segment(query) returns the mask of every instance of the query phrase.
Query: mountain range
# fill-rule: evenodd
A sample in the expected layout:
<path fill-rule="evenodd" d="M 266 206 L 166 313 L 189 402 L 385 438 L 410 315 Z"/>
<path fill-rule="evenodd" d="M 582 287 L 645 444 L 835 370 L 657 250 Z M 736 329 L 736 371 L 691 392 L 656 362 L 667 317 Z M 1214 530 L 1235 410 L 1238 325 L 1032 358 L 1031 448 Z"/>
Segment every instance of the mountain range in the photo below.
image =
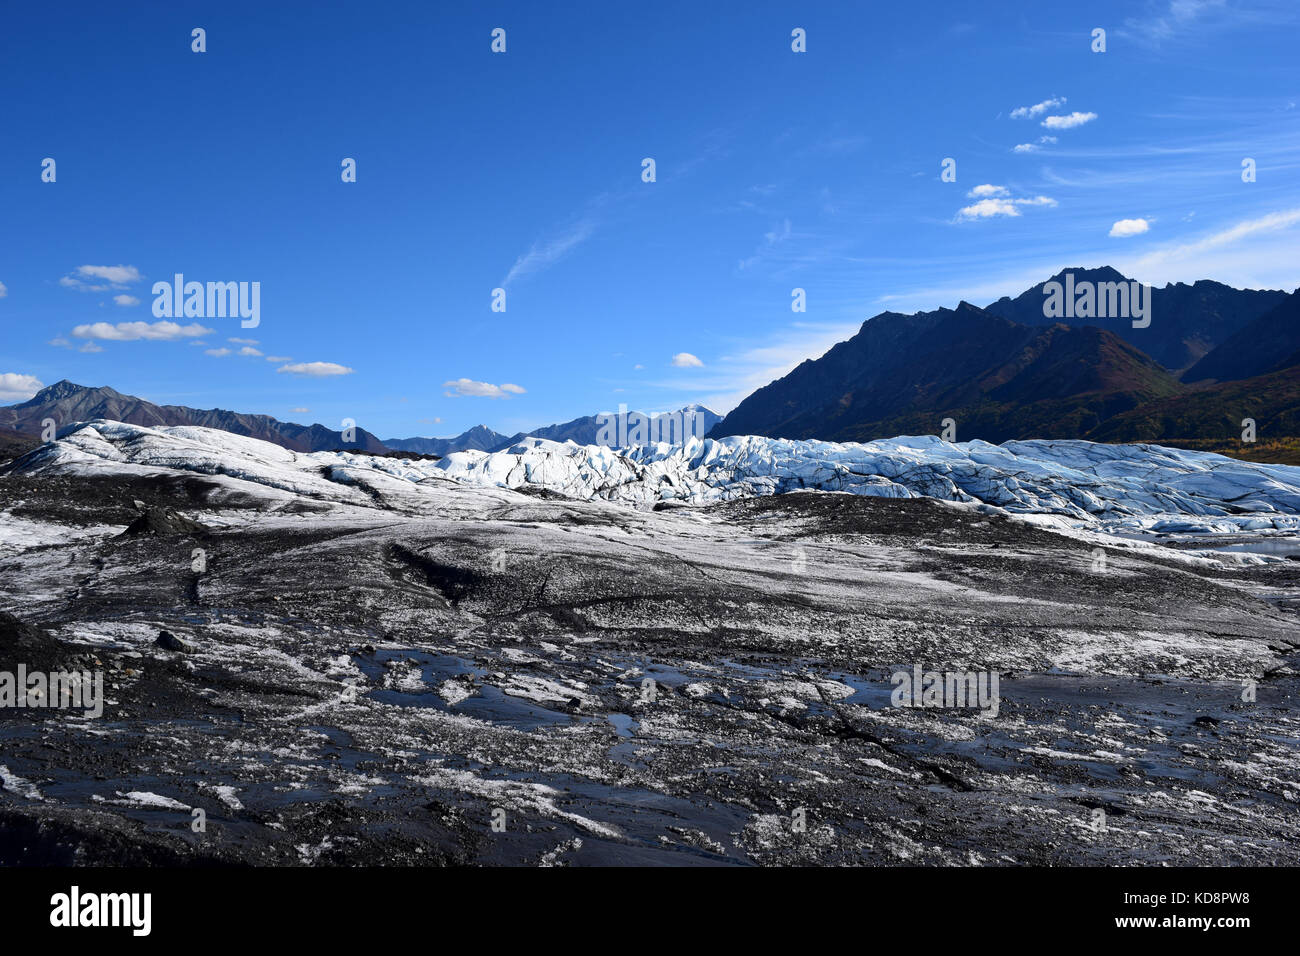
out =
<path fill-rule="evenodd" d="M 148 426 L 202 426 L 268 441 L 296 451 L 320 451 L 347 447 L 369 452 L 382 452 L 386 450 L 376 437 L 363 429 L 356 429 L 355 441 L 345 442 L 343 433 L 318 424 L 308 425 L 282 422 L 268 415 L 239 413 L 221 409 L 204 410 L 172 405 L 157 405 L 146 400 L 120 393 L 109 387 L 87 387 L 63 380 L 38 391 L 33 398 L 21 403 L 0 408 L 0 428 L 34 436 L 42 434 L 45 420 L 52 420 L 57 428 L 76 422 L 100 418 Z"/>
<path fill-rule="evenodd" d="M 64 380 L 40 390 L 33 398 L 15 405 L 0 407 L 0 459 L 14 449 L 24 449 L 43 432 L 47 419 L 60 429 L 71 423 L 101 418 L 146 426 L 197 425 L 260 439 L 297 451 L 356 450 L 372 453 L 404 452 L 441 457 L 456 451 L 473 450 L 492 452 L 507 448 L 527 437 L 539 437 L 561 442 L 571 439 L 579 444 L 596 444 L 601 419 L 591 415 L 508 437 L 480 424 L 453 438 L 394 438 L 381 441 L 366 430 L 357 427 L 353 441 L 346 441 L 343 433 L 317 424 L 308 426 L 283 422 L 267 415 L 238 413 L 220 409 L 199 410 L 183 406 L 161 405 L 105 387 L 87 387 Z M 692 405 L 679 411 L 700 414 L 702 423 L 701 436 L 722 419 L 704 406 Z"/>
<path fill-rule="evenodd" d="M 904 434 L 935 434 L 946 417 L 954 420 L 957 440 L 980 438 L 991 442 L 1035 438 L 1081 438 L 1111 442 L 1210 443 L 1214 450 L 1239 453 L 1243 419 L 1254 418 L 1259 438 L 1293 443 L 1300 434 L 1300 292 L 1238 290 L 1213 281 L 1151 289 L 1149 326 L 1136 329 L 1129 318 L 1045 318 L 1045 283 L 982 308 L 969 304 L 906 315 L 886 311 L 866 321 L 855 336 L 746 397 L 709 435 L 715 438 L 740 434 L 861 442 Z M 1110 268 L 1064 270 L 1047 282 L 1114 282 L 1131 281 Z"/>
<path fill-rule="evenodd" d="M 1067 269 L 1013 298 L 1006 296 L 982 308 L 970 303 L 911 314 L 884 312 L 866 321 L 855 335 L 751 394 L 724 418 L 697 404 L 680 411 L 701 416 L 708 436 L 755 435 L 778 438 L 856 441 L 941 432 L 944 419 L 953 419 L 957 440 L 979 439 L 1078 438 L 1115 443 L 1146 441 L 1212 450 L 1247 458 L 1300 463 L 1300 291 L 1241 290 L 1209 280 L 1150 289 L 1150 323 L 1138 328 L 1128 317 L 1048 317 L 1044 305 L 1051 283 L 1130 283 L 1118 270 Z M 282 422 L 267 415 L 157 404 L 104 387 L 85 387 L 65 380 L 44 388 L 28 401 L 0 408 L 0 453 L 39 436 L 47 419 L 59 426 L 100 418 L 150 426 L 198 425 L 265 440 L 299 452 L 352 448 L 367 452 L 444 456 L 462 450 L 500 451 L 530 437 L 595 445 L 602 422 L 595 414 L 509 436 L 480 424 L 453 438 L 379 438 L 359 427 L 352 442 L 326 426 Z M 1254 419 L 1259 445 L 1246 447 L 1241 441 L 1244 419 Z"/>

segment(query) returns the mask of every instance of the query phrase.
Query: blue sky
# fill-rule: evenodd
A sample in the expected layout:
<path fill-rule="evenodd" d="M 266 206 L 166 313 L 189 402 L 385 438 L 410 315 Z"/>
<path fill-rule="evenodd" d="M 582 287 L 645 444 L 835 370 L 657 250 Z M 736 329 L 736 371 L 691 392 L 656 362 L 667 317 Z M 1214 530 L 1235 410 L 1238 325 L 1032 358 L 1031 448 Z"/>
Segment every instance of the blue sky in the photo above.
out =
<path fill-rule="evenodd" d="M 168 403 L 259 412 L 337 427 L 346 416 L 383 437 L 454 434 L 482 421 L 506 434 L 618 406 L 660 411 L 698 400 L 721 412 L 887 308 L 905 312 L 1016 293 L 1063 267 L 1108 264 L 1151 284 L 1213 278 L 1241 286 L 1294 289 L 1300 282 L 1300 78 L 1294 59 L 1300 8 L 1292 2 L 816 4 L 761 2 L 378 3 L 361 5 L 238 3 L 72 4 L 59 17 L 28 3 L 0 10 L 0 401 L 16 401 L 63 377 Z M 189 280 L 261 282 L 261 325 L 243 330 L 236 318 L 198 318 L 158 327 L 151 286 L 180 272 Z M 792 288 L 806 289 L 807 312 L 791 312 Z M 357 182 L 340 181 L 343 158 L 357 160 Z M 206 53 L 191 52 L 192 28 L 206 29 Z M 490 51 L 495 27 L 506 29 L 506 53 Z M 56 160 L 56 182 L 41 182 L 43 158 Z M 806 53 L 791 51 L 793 29 L 806 30 Z M 1256 160 L 1256 182 L 1242 182 L 1242 159 Z M 506 288 L 506 312 L 490 310 L 496 287 Z M 941 180 L 943 159 L 956 159 L 956 182 Z M 642 182 L 643 158 L 655 159 L 656 182 Z M 1106 52 L 1091 51 L 1096 27 L 1106 29 Z"/>

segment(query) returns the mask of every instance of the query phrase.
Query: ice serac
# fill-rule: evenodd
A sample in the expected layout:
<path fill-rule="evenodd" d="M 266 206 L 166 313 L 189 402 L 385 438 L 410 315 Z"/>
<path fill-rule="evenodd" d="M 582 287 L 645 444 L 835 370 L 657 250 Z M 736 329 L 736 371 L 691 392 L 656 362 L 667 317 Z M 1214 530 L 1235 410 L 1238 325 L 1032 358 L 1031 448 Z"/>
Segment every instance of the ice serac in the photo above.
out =
<path fill-rule="evenodd" d="M 934 436 L 910 436 L 863 444 L 743 437 L 688 442 L 684 447 L 644 446 L 619 450 L 533 440 L 493 454 L 463 452 L 438 463 L 441 471 L 463 481 L 512 487 L 535 485 L 578 498 L 598 497 L 638 504 L 670 500 L 700 503 L 808 489 L 886 497 L 927 497 L 992 505 L 1012 513 L 1058 515 L 1088 523 L 1126 517 L 1125 525 L 1166 530 L 1290 528 L 1300 526 L 1300 467 L 1247 463 L 1217 455 L 1143 444 L 1109 445 L 1084 441 L 946 442 Z"/>

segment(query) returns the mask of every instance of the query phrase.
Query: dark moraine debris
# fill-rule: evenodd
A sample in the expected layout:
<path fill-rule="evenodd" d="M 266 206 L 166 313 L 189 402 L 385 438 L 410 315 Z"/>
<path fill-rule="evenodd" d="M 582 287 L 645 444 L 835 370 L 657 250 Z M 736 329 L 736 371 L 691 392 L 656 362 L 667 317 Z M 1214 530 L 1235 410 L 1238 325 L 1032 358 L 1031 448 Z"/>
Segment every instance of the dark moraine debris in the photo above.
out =
<path fill-rule="evenodd" d="M 169 631 L 164 629 L 159 631 L 158 636 L 155 641 L 155 645 L 164 649 L 181 653 L 189 653 L 192 649 L 191 645 L 177 637 Z"/>
<path fill-rule="evenodd" d="M 180 514 L 169 508 L 147 507 L 142 514 L 129 524 L 119 537 L 132 537 L 144 535 L 206 537 L 210 532 L 209 528 L 203 524 Z"/>
<path fill-rule="evenodd" d="M 70 654 L 62 643 L 42 630 L 8 613 L 0 612 L 0 670 L 14 672 L 20 662 L 29 670 L 51 671 L 56 669 L 69 658 Z"/>

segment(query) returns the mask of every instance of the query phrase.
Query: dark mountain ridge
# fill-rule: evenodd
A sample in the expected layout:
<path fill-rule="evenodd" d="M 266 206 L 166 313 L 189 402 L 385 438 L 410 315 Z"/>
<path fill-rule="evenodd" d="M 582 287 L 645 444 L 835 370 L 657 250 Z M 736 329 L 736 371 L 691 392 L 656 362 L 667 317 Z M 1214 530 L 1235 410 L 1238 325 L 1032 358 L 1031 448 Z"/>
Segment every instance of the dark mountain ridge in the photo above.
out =
<path fill-rule="evenodd" d="M 137 397 L 123 394 L 107 386 L 89 387 L 63 380 L 41 390 L 26 402 L 0 408 L 0 426 L 27 435 L 40 436 L 46 419 L 53 420 L 59 429 L 74 422 L 104 419 L 148 426 L 170 426 L 185 425 L 212 428 L 271 442 L 296 451 L 317 451 L 344 448 L 381 454 L 387 449 L 377 438 L 363 429 L 357 427 L 354 441 L 345 442 L 343 433 L 318 424 L 304 425 L 280 421 L 268 415 L 239 413 L 221 409 L 198 409 L 173 405 L 158 405 Z"/>
<path fill-rule="evenodd" d="M 1251 416 L 1275 429 L 1291 427 L 1300 399 L 1288 385 L 1300 375 L 1300 293 L 1242 291 L 1215 282 L 1205 281 L 1151 290 L 1151 326 L 1133 329 L 1131 317 L 1106 320 L 1044 317 L 1044 284 L 984 309 L 968 304 L 909 315 L 886 311 L 865 322 L 854 336 L 751 394 L 710 433 L 710 437 L 746 434 L 852 442 L 940 431 L 943 418 L 955 420 L 958 439 L 1077 438 L 1111 441 L 1227 439 L 1225 422 Z M 1177 372 L 1190 356 L 1206 356 L 1184 375 L 1185 379 L 1233 359 L 1230 371 L 1251 380 L 1244 388 L 1214 390 L 1180 381 Z M 1073 272 L 1073 283 L 1131 282 L 1115 269 L 1063 270 L 1054 280 Z M 1173 364 L 1161 362 L 1134 343 L 1142 341 L 1164 351 Z M 1248 399 L 1255 416 L 1235 410 Z M 1216 402 L 1232 404 L 1231 410 L 1214 407 Z"/>

